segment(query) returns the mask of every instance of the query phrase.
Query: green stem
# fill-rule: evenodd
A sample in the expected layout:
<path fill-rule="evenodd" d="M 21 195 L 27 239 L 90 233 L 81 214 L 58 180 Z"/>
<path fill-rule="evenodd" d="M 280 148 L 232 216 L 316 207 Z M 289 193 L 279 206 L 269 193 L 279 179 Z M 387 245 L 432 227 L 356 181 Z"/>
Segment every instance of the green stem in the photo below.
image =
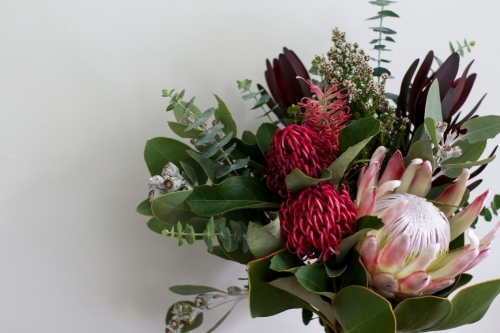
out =
<path fill-rule="evenodd" d="M 265 113 L 271 123 L 273 123 L 273 121 L 269 115 L 269 114 L 263 106 L 259 107 L 264 111 L 264 115 Z M 248 91 L 251 95 L 252 94 L 255 101 L 256 99 L 257 103 L 259 101 L 255 95 L 254 96 L 252 91 L 249 87 Z M 270 109 L 269 111 L 271 111 Z"/>
<path fill-rule="evenodd" d="M 379 45 L 378 52 L 377 67 L 380 67 L 381 63 L 381 50 L 380 46 L 382 45 L 382 33 L 383 32 L 379 31 L 379 36 L 378 47 Z M 380 21 L 379 28 L 382 28 L 383 24 L 383 16 L 381 16 Z M 377 81 L 378 79 L 378 83 L 380 83 L 380 76 L 378 76 Z M 381 6 L 381 11 L 385 10 L 384 9 L 384 6 Z"/>

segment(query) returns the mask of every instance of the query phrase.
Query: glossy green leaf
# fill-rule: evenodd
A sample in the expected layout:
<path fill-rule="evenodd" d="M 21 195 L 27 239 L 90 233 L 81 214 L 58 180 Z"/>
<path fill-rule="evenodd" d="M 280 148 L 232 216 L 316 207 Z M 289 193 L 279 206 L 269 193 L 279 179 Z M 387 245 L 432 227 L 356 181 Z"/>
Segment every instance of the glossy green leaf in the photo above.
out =
<path fill-rule="evenodd" d="M 340 131 L 339 138 L 339 151 L 342 153 L 346 151 L 350 147 L 351 147 L 368 138 L 374 136 L 379 133 L 380 129 L 380 121 L 373 118 L 363 118 L 356 121 L 351 122 L 350 124 Z"/>
<path fill-rule="evenodd" d="M 370 231 L 374 229 L 370 227 L 366 228 L 364 228 L 349 236 L 343 239 L 340 244 L 339 248 L 339 252 L 335 259 L 336 264 L 340 266 L 343 265 L 343 262 L 346 257 L 351 250 L 354 245 L 360 240 L 365 237 L 365 235 Z"/>
<path fill-rule="evenodd" d="M 384 298 L 372 291 L 366 288 L 358 286 L 350 286 L 340 291 L 333 300 L 333 307 L 336 318 L 341 325 L 346 333 L 375 333 L 396 333 L 396 319 L 392 310 L 391 304 Z"/>
<path fill-rule="evenodd" d="M 190 164 L 182 161 L 180 161 L 180 164 L 181 166 L 184 170 L 188 178 L 187 180 L 193 185 L 198 185 L 198 182 L 196 172 Z"/>
<path fill-rule="evenodd" d="M 407 299 L 398 304 L 394 311 L 397 321 L 397 328 L 398 332 L 427 332 L 430 328 L 444 320 L 450 313 L 452 309 L 451 303 L 448 299 L 431 296 L 424 296 Z"/>
<path fill-rule="evenodd" d="M 279 252 L 271 259 L 271 263 L 270 268 L 271 269 L 278 272 L 291 272 L 293 273 L 297 271 L 299 267 L 304 266 L 303 260 L 300 260 L 296 254 L 292 254 L 285 250 Z"/>
<path fill-rule="evenodd" d="M 334 312 L 329 302 L 324 301 L 319 294 L 314 293 L 307 290 L 298 282 L 295 276 L 291 276 L 277 279 L 268 283 L 270 285 L 285 291 L 303 302 L 305 308 L 307 308 L 317 314 L 323 321 L 323 322 L 332 327 L 335 320 Z"/>
<path fill-rule="evenodd" d="M 332 171 L 332 175 L 331 179 L 336 185 L 340 184 L 345 172 L 351 163 L 366 145 L 374 136 L 369 136 L 369 137 L 350 147 L 331 164 L 328 168 Z"/>
<path fill-rule="evenodd" d="M 278 208 L 280 205 L 274 202 L 271 194 L 267 188 L 257 179 L 253 177 L 238 177 L 234 176 L 227 179 L 218 184 L 210 186 L 206 185 L 195 187 L 192 193 L 186 202 L 195 214 L 208 216 L 221 214 L 229 211 L 248 208 Z"/>
<path fill-rule="evenodd" d="M 250 157 L 252 161 L 260 165 L 265 165 L 266 160 L 258 145 L 256 144 L 248 144 L 243 141 L 236 138 L 232 138 L 230 143 L 236 143 L 236 149 L 240 154 L 235 153 L 231 156 L 238 159 L 243 159 L 247 157 Z"/>
<path fill-rule="evenodd" d="M 426 129 L 425 124 L 422 124 L 422 125 L 418 127 L 413 136 L 411 142 L 410 147 L 414 145 L 417 142 L 422 140 L 427 139 L 427 133 Z"/>
<path fill-rule="evenodd" d="M 483 116 L 471 119 L 464 123 L 461 127 L 462 130 L 466 128 L 467 132 L 462 138 L 462 140 L 467 140 L 469 143 L 473 143 L 485 140 L 494 138 L 500 131 L 500 116 L 494 115 L 490 115 L 486 116 Z"/>
<path fill-rule="evenodd" d="M 307 290 L 315 293 L 328 292 L 332 291 L 331 286 L 329 282 L 328 277 L 325 266 L 321 264 L 311 264 L 304 266 L 300 267 L 295 274 L 298 282 Z"/>
<path fill-rule="evenodd" d="M 295 308 L 301 308 L 305 307 L 303 302 L 298 300 L 287 292 L 272 286 L 269 282 L 281 277 L 281 273 L 276 272 L 270 269 L 271 260 L 274 254 L 268 256 L 248 263 L 247 267 L 249 288 L 249 302 L 250 312 L 252 317 L 265 317 L 272 316 L 287 310 Z"/>
<path fill-rule="evenodd" d="M 360 260 L 358 252 L 354 250 L 350 250 L 346 256 L 343 262 L 347 267 L 345 272 L 341 276 L 341 288 L 346 288 L 344 287 L 355 285 L 364 287 L 368 287 L 368 277 L 365 269 L 363 265 Z"/>
<path fill-rule="evenodd" d="M 187 125 L 182 123 L 170 121 L 168 121 L 168 125 L 173 132 L 177 135 L 182 138 L 195 138 L 199 136 L 203 131 L 195 128 L 188 131 L 185 131 L 187 127 Z"/>
<path fill-rule="evenodd" d="M 441 100 L 440 97 L 439 84 L 436 78 L 429 89 L 429 92 L 427 97 L 425 109 L 425 118 L 433 118 L 436 124 L 443 121 L 442 114 Z"/>
<path fill-rule="evenodd" d="M 373 71 L 372 75 L 376 77 L 380 77 L 381 75 L 385 73 L 390 76 L 391 74 L 391 73 L 387 68 L 381 67 L 377 67 L 373 69 Z M 376 50 L 381 50 L 386 51 L 388 50 L 384 48 L 387 46 L 383 45 L 377 45 L 373 48 Z M 362 118 L 365 119 L 371 119 L 376 120 L 373 118 Z"/>
<path fill-rule="evenodd" d="M 384 226 L 384 224 L 382 220 L 376 216 L 368 215 L 361 217 L 357 222 L 357 230 L 370 229 L 378 230 Z"/>
<path fill-rule="evenodd" d="M 149 216 L 153 216 L 153 214 L 151 208 L 151 204 L 149 201 L 149 199 L 146 199 L 139 204 L 136 209 L 136 212 L 142 215 Z"/>
<path fill-rule="evenodd" d="M 308 187 L 313 186 L 323 181 L 329 180 L 331 177 L 331 171 L 328 169 L 324 169 L 319 179 L 313 178 L 306 175 L 300 170 L 296 168 L 286 177 L 286 183 L 287 189 L 293 192 L 297 192 L 302 190 Z"/>
<path fill-rule="evenodd" d="M 246 130 L 245 130 L 242 135 L 242 140 L 245 144 L 250 145 L 257 145 L 257 139 L 255 134 L 250 131 Z"/>
<path fill-rule="evenodd" d="M 192 194 L 193 190 L 187 190 L 185 191 L 180 191 L 168 193 L 164 195 L 158 197 L 153 200 L 151 208 L 154 215 L 157 219 L 163 222 L 170 223 L 176 223 L 179 221 L 185 221 L 197 215 L 194 213 L 186 203 L 186 199 Z"/>
<path fill-rule="evenodd" d="M 434 169 L 435 163 L 434 156 L 432 150 L 432 144 L 430 140 L 426 139 L 417 142 L 411 146 L 409 150 L 408 157 L 412 160 L 418 158 L 419 158 L 425 161 L 430 161 Z"/>
<path fill-rule="evenodd" d="M 222 294 L 222 291 L 212 287 L 196 285 L 177 285 L 169 288 L 170 291 L 176 294 L 181 295 L 195 295 L 212 292 L 221 292 Z"/>
<path fill-rule="evenodd" d="M 225 125 L 222 131 L 226 134 L 233 132 L 234 137 L 238 136 L 237 135 L 237 129 L 236 124 L 230 112 L 225 103 L 221 100 L 219 96 L 215 95 L 214 95 L 218 103 L 218 106 L 214 114 L 215 118 L 219 120 Z"/>
<path fill-rule="evenodd" d="M 193 330 L 199 327 L 203 322 L 203 313 L 198 314 L 195 319 L 191 325 L 183 327 L 180 332 L 185 333 Z M 172 312 L 172 306 L 167 313 L 166 318 L 166 324 L 168 325 L 170 321 L 174 315 Z M 193 302 L 189 301 L 181 301 L 184 307 L 194 307 L 195 305 Z"/>
<path fill-rule="evenodd" d="M 256 259 L 250 251 L 245 252 L 240 244 L 238 248 L 234 251 L 228 252 L 224 250 L 221 246 L 214 246 L 214 254 L 222 258 L 234 261 L 241 264 L 245 264 L 245 265 L 251 261 Z"/>
<path fill-rule="evenodd" d="M 329 267 L 325 264 L 326 271 L 328 276 L 331 278 L 338 277 L 344 273 L 347 268 L 345 265 L 343 268 L 335 269 L 333 269 Z"/>
<path fill-rule="evenodd" d="M 492 280 L 486 282 L 465 288 L 458 292 L 451 302 L 453 307 L 449 316 L 445 320 L 430 328 L 433 330 L 440 330 L 449 329 L 476 322 L 480 320 L 484 315 L 493 301 L 500 292 L 500 280 Z"/>
<path fill-rule="evenodd" d="M 262 152 L 263 153 L 267 152 L 274 136 L 274 134 L 278 128 L 276 125 L 268 123 L 264 123 L 258 128 L 256 136 L 258 145 Z"/>
<path fill-rule="evenodd" d="M 164 167 L 168 162 L 172 162 L 182 171 L 184 171 L 180 163 L 182 161 L 189 163 L 196 173 L 199 183 L 202 184 L 206 183 L 207 178 L 201 166 L 196 163 L 190 155 L 191 148 L 182 142 L 168 138 L 158 137 L 147 141 L 144 153 L 145 160 L 151 175 L 159 175 Z"/>
<path fill-rule="evenodd" d="M 248 246 L 253 255 L 257 258 L 261 258 L 280 250 L 284 248 L 284 244 L 280 241 L 279 233 L 277 236 L 275 230 L 277 224 L 279 229 L 279 219 L 277 219 L 272 222 L 264 227 L 255 223 L 250 222 L 248 226 L 247 234 L 246 239 Z M 271 225 L 274 223 L 276 225 Z"/>
<path fill-rule="evenodd" d="M 463 163 L 455 164 L 450 164 L 442 165 L 442 166 L 444 173 L 447 177 L 454 178 L 458 177 L 462 172 L 463 169 L 466 168 L 468 169 L 472 167 L 487 164 L 493 161 L 496 157 L 497 156 L 493 156 L 479 161 Z"/>

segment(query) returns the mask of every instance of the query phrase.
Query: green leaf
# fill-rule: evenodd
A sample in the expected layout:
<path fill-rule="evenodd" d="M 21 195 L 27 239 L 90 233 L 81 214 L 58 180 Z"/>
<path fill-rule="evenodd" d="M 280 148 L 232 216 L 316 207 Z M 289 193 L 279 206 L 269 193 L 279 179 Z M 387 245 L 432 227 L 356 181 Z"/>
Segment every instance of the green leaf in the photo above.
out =
<path fill-rule="evenodd" d="M 448 299 L 431 296 L 424 296 L 407 299 L 398 304 L 394 311 L 397 321 L 397 326 L 398 332 L 426 332 L 435 325 L 441 322 L 448 316 L 452 309 L 451 303 Z"/>
<path fill-rule="evenodd" d="M 306 308 L 303 308 L 302 311 L 302 320 L 304 324 L 305 325 L 307 326 L 309 324 L 313 317 L 313 312 L 310 310 Z"/>
<path fill-rule="evenodd" d="M 375 216 L 368 215 L 361 217 L 357 222 L 357 230 L 369 229 L 378 230 L 384 226 L 384 224 L 382 220 Z"/>
<path fill-rule="evenodd" d="M 450 314 L 447 318 L 431 328 L 431 330 L 440 330 L 449 329 L 476 322 L 480 320 L 484 315 L 493 301 L 500 292 L 500 280 L 498 279 L 471 286 L 461 290 L 457 294 L 452 300 L 452 310 Z"/>
<path fill-rule="evenodd" d="M 192 193 L 186 202 L 191 208 L 194 213 L 207 216 L 221 214 L 229 211 L 248 208 L 278 208 L 280 204 L 273 202 L 272 194 L 262 185 L 261 181 L 253 177 L 241 177 L 235 176 L 227 179 L 218 184 L 210 186 L 206 185 L 195 187 Z"/>
<path fill-rule="evenodd" d="M 193 158 L 198 164 L 210 181 L 215 184 L 219 183 L 223 179 L 216 179 L 215 175 L 217 171 L 221 166 L 217 163 L 209 159 L 204 158 L 198 153 L 192 150 L 190 150 L 187 152 L 189 156 Z M 200 174 L 196 173 L 199 180 Z M 205 183 L 202 183 L 199 181 L 200 185 Z"/>
<path fill-rule="evenodd" d="M 297 192 L 311 186 L 314 186 L 320 182 L 328 180 L 331 178 L 331 171 L 328 169 L 324 169 L 319 179 L 313 178 L 306 175 L 300 170 L 296 168 L 286 177 L 286 183 L 287 189 L 293 192 Z"/>
<path fill-rule="evenodd" d="M 425 161 L 430 161 L 433 166 L 433 170 L 434 169 L 435 163 L 434 156 L 432 150 L 432 145 L 430 140 L 426 139 L 417 142 L 410 147 L 408 155 L 411 160 L 418 158 L 419 158 Z"/>
<path fill-rule="evenodd" d="M 455 50 L 451 41 L 450 40 L 449 45 L 451 53 L 455 53 Z"/>
<path fill-rule="evenodd" d="M 369 289 L 357 286 L 350 286 L 340 291 L 333 300 L 333 307 L 335 316 L 344 329 L 345 333 L 373 333 L 375 328 L 377 333 L 396 333 L 396 319 L 392 310 L 391 304 L 385 299 Z"/>
<path fill-rule="evenodd" d="M 269 282 L 280 277 L 280 274 L 269 269 L 271 260 L 274 254 L 251 262 L 247 265 L 249 289 L 249 302 L 250 312 L 252 317 L 265 317 L 272 316 L 287 310 L 297 308 L 301 308 L 305 307 L 303 302 L 298 300 L 287 292 L 272 286 Z"/>
<path fill-rule="evenodd" d="M 463 154 L 458 157 L 446 159 L 442 164 L 444 165 L 451 164 L 459 164 L 469 162 L 474 162 L 478 160 L 482 155 L 487 145 L 487 141 L 483 140 L 472 144 L 466 141 L 459 141 L 452 146 L 457 146 L 461 148 Z"/>
<path fill-rule="evenodd" d="M 379 12 L 378 13 L 378 14 L 383 16 L 384 17 L 392 17 L 399 18 L 399 15 L 392 11 L 388 10 L 383 10 Z"/>
<path fill-rule="evenodd" d="M 262 152 L 263 153 L 267 152 L 269 149 L 270 144 L 272 141 L 274 134 L 278 128 L 276 125 L 268 123 L 264 123 L 258 128 L 256 136 L 258 145 Z"/>
<path fill-rule="evenodd" d="M 193 330 L 200 326 L 203 322 L 203 313 L 199 313 L 196 317 L 192 324 L 188 326 L 184 326 L 180 331 L 181 333 L 185 333 Z M 171 319 L 173 318 L 174 314 L 172 311 L 173 310 L 173 306 L 169 308 L 169 309 L 166 316 L 166 322 L 167 326 L 169 324 Z M 190 307 L 194 308 L 195 306 L 194 302 L 188 301 L 182 301 L 179 303 L 182 303 L 184 308 L 186 307 Z"/>
<path fill-rule="evenodd" d="M 215 288 L 206 286 L 194 285 L 177 285 L 169 288 L 170 291 L 176 294 L 181 295 L 195 295 L 212 292 L 218 292 L 223 293 L 223 292 Z"/>
<path fill-rule="evenodd" d="M 225 127 L 224 124 L 220 123 L 214 126 L 209 128 L 208 130 L 201 133 L 200 134 L 197 138 L 195 145 L 199 146 L 210 143 L 211 142 L 218 136 L 220 130 L 221 130 Z"/>
<path fill-rule="evenodd" d="M 500 209 L 500 195 L 496 194 L 493 199 L 494 204 L 497 209 Z"/>
<path fill-rule="evenodd" d="M 180 163 L 182 161 L 189 163 L 193 168 L 196 173 L 199 183 L 202 184 L 206 183 L 207 178 L 203 170 L 190 155 L 191 148 L 185 144 L 176 140 L 168 138 L 158 137 L 147 141 L 144 153 L 145 160 L 151 175 L 159 175 L 165 165 L 169 162 L 171 162 L 177 166 L 182 171 L 184 171 Z"/>
<path fill-rule="evenodd" d="M 425 118 L 430 118 L 434 119 L 436 123 L 438 123 L 443 121 L 440 95 L 438 79 L 435 79 L 431 86 L 427 97 L 425 109 Z"/>
<path fill-rule="evenodd" d="M 312 264 L 300 267 L 295 274 L 298 282 L 307 290 L 315 293 L 328 292 L 332 291 L 329 284 L 328 277 L 325 266 L 321 264 Z"/>
<path fill-rule="evenodd" d="M 242 90 L 243 91 L 248 91 L 250 89 L 252 81 L 248 79 L 244 79 L 246 80 L 237 80 L 238 89 Z"/>
<path fill-rule="evenodd" d="M 142 215 L 149 216 L 153 216 L 153 214 L 151 208 L 151 204 L 149 201 L 149 199 L 147 199 L 143 201 L 137 206 L 136 211 L 137 212 Z"/>
<path fill-rule="evenodd" d="M 246 130 L 245 130 L 242 135 L 242 142 L 248 145 L 257 145 L 257 139 L 255 134 L 250 131 Z"/>
<path fill-rule="evenodd" d="M 425 118 L 424 123 L 428 133 L 429 133 L 433 143 L 435 147 L 439 147 L 439 141 L 437 133 L 436 123 L 434 119 L 430 117 L 426 117 L 428 118 Z"/>
<path fill-rule="evenodd" d="M 266 94 L 263 94 L 259 99 L 255 105 L 250 109 L 253 110 L 254 110 L 261 107 L 267 103 L 270 99 L 271 98 L 270 95 Z"/>
<path fill-rule="evenodd" d="M 251 252 L 247 250 L 247 252 L 243 251 L 242 246 L 239 246 L 236 251 L 229 252 L 225 251 L 222 247 L 218 246 L 214 246 L 214 254 L 222 258 L 234 261 L 235 262 L 242 264 L 246 264 L 253 260 L 255 260 L 255 258 Z"/>
<path fill-rule="evenodd" d="M 378 228 L 373 228 L 369 225 L 368 227 L 361 229 L 355 233 L 343 239 L 340 244 L 339 248 L 339 252 L 335 259 L 337 266 L 342 266 L 343 262 L 346 257 L 350 252 L 352 247 L 360 240 L 365 237 L 366 234 L 370 231 Z M 359 220 L 361 221 L 365 218 L 369 218 L 369 219 L 373 218 L 378 219 L 377 217 L 371 216 L 369 217 L 365 217 Z M 379 227 L 376 224 L 375 227 Z"/>
<path fill-rule="evenodd" d="M 167 121 L 168 125 L 173 132 L 178 136 L 182 138 L 195 138 L 199 136 L 204 131 L 194 128 L 188 131 L 185 131 L 187 127 L 187 125 L 185 124 L 171 121 Z"/>
<path fill-rule="evenodd" d="M 194 128 L 201 126 L 214 114 L 215 110 L 214 108 L 209 108 L 202 113 L 200 117 L 193 122 L 188 124 L 188 125 L 185 130 L 186 132 Z"/>
<path fill-rule="evenodd" d="M 489 115 L 471 119 L 463 124 L 461 127 L 462 130 L 466 129 L 467 133 L 462 137 L 462 140 L 466 140 L 470 143 L 474 143 L 485 140 L 493 138 L 500 132 L 500 116 L 494 115 Z"/>
<path fill-rule="evenodd" d="M 160 221 L 153 217 L 147 222 L 147 226 L 151 231 L 160 234 L 165 230 L 171 231 L 172 227 L 176 227 L 177 222 L 166 222 Z M 196 233 L 203 233 L 204 230 L 208 221 L 205 217 L 202 218 L 197 216 L 190 219 L 180 222 L 183 227 L 187 224 L 190 224 L 193 228 Z"/>
<path fill-rule="evenodd" d="M 412 138 L 411 142 L 410 147 L 412 146 L 417 142 L 422 140 L 427 139 L 427 134 L 425 126 L 425 124 L 423 124 L 419 126 L 415 132 L 415 133 Z"/>
<path fill-rule="evenodd" d="M 341 155 L 328 167 L 332 172 L 332 176 L 331 178 L 334 183 L 338 185 L 342 179 L 346 170 L 350 164 L 366 145 L 374 136 L 370 136 L 358 143 L 350 147 Z"/>
<path fill-rule="evenodd" d="M 231 155 L 235 158 L 242 159 L 248 157 L 246 156 L 250 157 L 252 161 L 260 165 L 265 165 L 266 160 L 259 147 L 257 144 L 248 144 L 243 141 L 236 138 L 232 138 L 230 143 L 236 143 L 236 149 L 240 154 L 235 153 Z"/>
<path fill-rule="evenodd" d="M 363 118 L 356 121 L 351 122 L 350 124 L 340 131 L 339 138 L 339 149 L 340 153 L 344 153 L 349 148 L 370 137 L 374 136 L 379 133 L 380 129 L 380 121 L 373 118 Z"/>
<path fill-rule="evenodd" d="M 297 271 L 299 267 L 303 266 L 305 264 L 298 257 L 296 254 L 292 254 L 284 250 L 279 252 L 271 259 L 271 263 L 270 268 L 271 269 L 278 272 L 291 272 L 293 273 Z"/>
<path fill-rule="evenodd" d="M 380 32 L 382 33 L 391 35 L 392 34 L 396 34 L 396 31 L 393 30 L 389 28 L 383 27 L 373 27 L 369 28 L 376 32 Z"/>
<path fill-rule="evenodd" d="M 247 233 L 246 240 L 249 248 L 253 255 L 257 258 L 261 258 L 280 250 L 284 248 L 284 244 L 281 242 L 280 238 L 272 233 L 272 228 L 277 224 L 279 228 L 279 219 L 277 219 L 272 222 L 270 222 L 276 224 L 274 225 L 262 227 L 262 226 L 252 222 L 249 223 Z"/>
<path fill-rule="evenodd" d="M 187 190 L 185 191 L 181 191 L 168 193 L 164 195 L 158 197 L 153 200 L 151 208 L 154 215 L 157 219 L 163 222 L 170 223 L 176 223 L 179 221 L 185 221 L 197 215 L 193 212 L 192 212 L 190 208 L 186 203 L 186 199 L 192 194 L 193 190 Z"/>
<path fill-rule="evenodd" d="M 319 294 L 314 293 L 307 290 L 298 282 L 295 276 L 280 278 L 270 282 L 269 285 L 285 291 L 293 296 L 303 302 L 303 308 L 307 308 L 317 314 L 327 326 L 333 327 L 333 323 L 335 322 L 335 317 L 334 312 L 329 302 L 324 301 Z"/>
<path fill-rule="evenodd" d="M 486 221 L 489 222 L 492 220 L 492 214 L 489 209 L 488 210 L 485 206 L 483 209 L 484 214 L 483 216 Z"/>
<path fill-rule="evenodd" d="M 442 165 L 443 170 L 445 175 L 451 178 L 455 178 L 459 176 L 462 172 L 463 167 L 464 168 L 468 168 L 468 169 L 472 167 L 487 164 L 493 161 L 496 157 L 497 156 L 493 156 L 479 161 L 463 163 L 455 164 L 450 164 Z"/>
<path fill-rule="evenodd" d="M 221 130 L 226 134 L 233 132 L 233 133 L 236 138 L 237 134 L 237 129 L 235 121 L 234 121 L 230 112 L 225 103 L 221 100 L 219 96 L 215 95 L 214 95 L 218 103 L 218 107 L 215 111 L 214 117 L 219 120 L 226 126 Z"/>
<path fill-rule="evenodd" d="M 196 173 L 189 163 L 188 163 L 181 161 L 180 160 L 180 164 L 181 166 L 184 170 L 188 178 L 188 179 L 192 185 L 197 185 L 198 181 L 197 182 L 197 177 Z"/>
<path fill-rule="evenodd" d="M 368 287 L 368 277 L 365 269 L 363 265 L 360 260 L 360 256 L 356 250 L 350 250 L 347 255 L 344 262 L 347 267 L 346 271 L 342 274 L 341 279 L 341 288 L 344 288 L 348 286 L 355 285 L 364 287 Z"/>
<path fill-rule="evenodd" d="M 325 264 L 325 266 L 328 277 L 332 278 L 339 277 L 340 275 L 346 271 L 347 267 L 345 265 L 343 268 L 337 269 L 333 269 L 329 267 Z"/>

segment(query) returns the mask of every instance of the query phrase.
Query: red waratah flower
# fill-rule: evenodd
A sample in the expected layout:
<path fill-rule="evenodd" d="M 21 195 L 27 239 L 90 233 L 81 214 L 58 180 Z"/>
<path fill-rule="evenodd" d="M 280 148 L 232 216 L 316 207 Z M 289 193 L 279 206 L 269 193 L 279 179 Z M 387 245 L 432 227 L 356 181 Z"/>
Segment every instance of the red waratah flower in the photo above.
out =
<path fill-rule="evenodd" d="M 333 255 L 337 254 L 340 242 L 344 238 L 354 233 L 356 225 L 356 208 L 349 195 L 347 186 L 342 185 L 341 190 L 337 191 L 333 183 L 320 183 L 296 193 L 289 193 L 288 199 L 282 203 L 279 213 L 281 228 L 281 237 L 289 252 L 296 253 L 302 260 L 317 259 L 322 262 L 326 261 Z"/>
<path fill-rule="evenodd" d="M 340 89 L 337 85 L 322 88 L 313 84 L 312 82 L 301 79 L 309 85 L 313 98 L 305 97 L 298 104 L 301 108 L 301 114 L 303 118 L 303 124 L 312 128 L 318 132 L 320 136 L 328 139 L 334 147 L 336 154 L 338 151 L 338 137 L 340 132 L 349 122 L 350 118 L 348 102 L 348 94 Z"/>
<path fill-rule="evenodd" d="M 327 167 L 332 163 L 335 158 L 335 153 L 333 145 L 308 126 L 301 126 L 292 124 L 282 129 L 278 129 L 275 133 L 269 149 L 266 155 L 267 160 L 266 173 L 266 182 L 269 189 L 276 192 L 284 198 L 287 196 L 286 182 L 286 178 L 296 167 L 307 175 L 314 178 L 319 178 L 323 168 Z"/>

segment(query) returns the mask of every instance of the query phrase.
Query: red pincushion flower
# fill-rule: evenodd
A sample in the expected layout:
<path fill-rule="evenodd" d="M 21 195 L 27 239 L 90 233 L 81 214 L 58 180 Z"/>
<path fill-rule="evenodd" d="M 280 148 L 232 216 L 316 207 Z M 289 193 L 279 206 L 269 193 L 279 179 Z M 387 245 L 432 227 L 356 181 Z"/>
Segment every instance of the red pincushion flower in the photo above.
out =
<path fill-rule="evenodd" d="M 356 208 L 349 196 L 348 187 L 343 184 L 340 191 L 336 190 L 333 183 L 320 183 L 296 193 L 289 193 L 288 199 L 282 203 L 279 213 L 281 228 L 281 238 L 290 252 L 295 253 L 302 259 L 317 259 L 323 262 L 328 260 L 330 256 L 337 254 L 339 245 L 342 239 L 354 233 L 356 226 Z"/>
<path fill-rule="evenodd" d="M 319 178 L 323 168 L 328 167 L 334 160 L 336 156 L 332 144 L 309 127 L 292 124 L 282 129 L 278 129 L 275 133 L 268 152 L 267 151 L 266 181 L 268 188 L 273 191 L 278 192 L 284 199 L 287 195 L 286 184 L 286 178 L 296 167 L 309 177 Z"/>

